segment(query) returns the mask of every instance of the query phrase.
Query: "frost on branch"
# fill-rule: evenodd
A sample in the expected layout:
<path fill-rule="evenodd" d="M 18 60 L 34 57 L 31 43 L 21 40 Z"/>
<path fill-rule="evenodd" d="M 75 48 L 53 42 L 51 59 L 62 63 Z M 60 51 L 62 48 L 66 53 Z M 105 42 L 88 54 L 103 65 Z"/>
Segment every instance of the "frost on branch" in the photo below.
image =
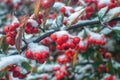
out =
<path fill-rule="evenodd" d="M 14 56 L 9 56 L 0 58 L 0 70 L 3 69 L 12 64 L 18 64 L 24 61 L 26 61 L 28 60 L 24 57 L 20 55 L 12 55 Z"/>

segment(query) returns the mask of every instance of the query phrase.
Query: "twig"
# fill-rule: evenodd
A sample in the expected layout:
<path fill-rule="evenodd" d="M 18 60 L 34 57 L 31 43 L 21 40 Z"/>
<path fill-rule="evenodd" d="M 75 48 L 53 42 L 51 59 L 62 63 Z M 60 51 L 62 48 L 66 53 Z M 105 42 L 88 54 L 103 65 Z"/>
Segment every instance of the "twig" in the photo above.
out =
<path fill-rule="evenodd" d="M 78 24 L 73 25 L 69 28 L 65 30 L 71 30 L 77 28 L 81 28 L 88 25 L 100 24 L 100 21 L 98 20 L 92 20 L 90 21 Z M 51 34 L 57 31 L 59 31 L 59 29 L 55 29 L 55 30 L 48 32 L 44 33 L 46 34 L 40 36 L 36 39 L 31 42 L 37 43 L 43 39 L 50 36 Z M 26 45 L 21 48 L 21 52 L 23 52 L 27 47 L 27 45 Z M 116 20 L 120 20 L 120 17 L 118 17 L 112 20 L 110 21 Z M 13 55 L 18 54 L 18 52 L 14 52 Z"/>

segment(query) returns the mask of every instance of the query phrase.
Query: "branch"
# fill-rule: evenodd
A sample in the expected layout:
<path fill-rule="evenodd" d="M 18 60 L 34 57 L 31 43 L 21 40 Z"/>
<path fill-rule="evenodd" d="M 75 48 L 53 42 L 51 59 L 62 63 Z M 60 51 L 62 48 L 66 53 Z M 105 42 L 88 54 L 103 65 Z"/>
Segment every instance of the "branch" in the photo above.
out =
<path fill-rule="evenodd" d="M 83 23 L 79 23 L 71 26 L 70 28 L 66 29 L 67 30 L 71 30 L 77 28 L 81 28 L 85 26 L 97 24 L 100 24 L 100 21 L 98 20 L 90 20 L 92 21 L 87 21 Z M 60 31 L 60 29 L 57 29 L 47 32 L 44 34 L 40 36 L 36 39 L 31 42 L 37 43 L 41 41 L 43 39 L 50 36 L 51 34 L 57 31 Z M 21 52 L 23 52 L 27 47 L 27 45 L 26 45 L 21 48 Z M 118 17 L 112 20 L 110 21 L 116 20 L 120 21 L 120 17 Z M 18 54 L 18 52 L 14 52 L 13 55 Z"/>

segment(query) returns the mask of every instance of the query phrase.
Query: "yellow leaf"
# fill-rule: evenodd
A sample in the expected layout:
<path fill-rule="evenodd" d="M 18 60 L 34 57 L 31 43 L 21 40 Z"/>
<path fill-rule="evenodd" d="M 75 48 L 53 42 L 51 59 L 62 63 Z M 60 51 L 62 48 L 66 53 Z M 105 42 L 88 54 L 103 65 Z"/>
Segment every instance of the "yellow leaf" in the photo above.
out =
<path fill-rule="evenodd" d="M 36 4 L 34 10 L 35 17 L 36 16 L 38 16 L 40 8 L 41 0 L 36 0 Z"/>
<path fill-rule="evenodd" d="M 78 55 L 78 51 L 76 51 L 73 57 L 72 65 L 75 66 L 77 61 Z"/>

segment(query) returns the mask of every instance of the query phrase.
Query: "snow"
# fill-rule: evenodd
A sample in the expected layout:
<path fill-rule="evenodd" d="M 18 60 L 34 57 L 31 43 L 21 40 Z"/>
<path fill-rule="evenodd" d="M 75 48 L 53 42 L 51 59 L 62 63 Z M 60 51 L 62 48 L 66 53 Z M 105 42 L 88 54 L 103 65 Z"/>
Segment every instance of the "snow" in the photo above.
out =
<path fill-rule="evenodd" d="M 18 19 L 16 19 L 18 18 L 14 16 L 14 21 L 13 19 L 12 24 L 17 23 L 19 23 Z"/>
<path fill-rule="evenodd" d="M 114 51 L 114 46 L 115 40 L 109 39 L 107 38 L 106 42 L 107 42 L 105 46 L 103 47 L 105 48 L 109 51 Z"/>
<path fill-rule="evenodd" d="M 81 6 L 78 7 L 77 8 L 76 6 L 75 11 L 79 11 L 84 8 Z"/>
<path fill-rule="evenodd" d="M 60 7 L 64 7 L 66 5 L 63 3 L 59 2 L 55 2 L 53 6 L 53 8 L 58 8 L 59 10 Z"/>
<path fill-rule="evenodd" d="M 69 26 L 77 17 L 78 19 L 78 15 L 80 17 L 83 15 L 79 15 L 83 13 L 85 9 L 81 9 L 81 10 L 76 12 L 72 14 L 68 17 L 68 22 Z"/>
<path fill-rule="evenodd" d="M 68 32 L 64 30 L 62 31 L 58 31 L 54 33 L 57 37 L 58 38 L 59 38 L 64 35 L 66 35 L 70 36 Z"/>
<path fill-rule="evenodd" d="M 6 67 L 11 64 L 16 64 L 20 63 L 24 61 L 26 61 L 28 60 L 24 57 L 20 55 L 11 55 L 13 56 L 2 57 L 0 60 L 0 70 Z"/>
<path fill-rule="evenodd" d="M 33 52 L 43 52 L 44 51 L 49 52 L 49 48 L 43 45 L 40 45 L 36 43 L 29 43 L 28 45 L 28 49 Z"/>
<path fill-rule="evenodd" d="M 87 28 L 85 28 L 86 33 L 89 35 L 90 35 L 91 39 L 96 39 L 94 40 L 101 39 L 102 39 L 103 34 L 95 33 L 91 31 Z"/>
<path fill-rule="evenodd" d="M 51 70 L 55 67 L 60 67 L 60 65 L 58 64 L 42 64 L 39 68 L 38 66 L 38 70 L 37 68 L 38 72 L 51 71 L 53 71 Z"/>
<path fill-rule="evenodd" d="M 67 13 L 68 15 L 72 15 L 71 14 L 70 10 L 74 8 L 67 6 L 64 8 L 66 8 L 66 12 L 64 13 Z"/>
<path fill-rule="evenodd" d="M 37 21 L 34 20 L 30 18 L 31 19 L 27 19 L 29 20 L 27 21 L 32 23 L 32 27 L 37 27 L 38 25 Z"/>
<path fill-rule="evenodd" d="M 22 1 L 20 0 L 12 0 L 13 2 L 13 4 L 16 4 Z"/>
<path fill-rule="evenodd" d="M 105 4 L 110 4 L 112 2 L 109 0 L 98 0 L 98 5 Z"/>
<path fill-rule="evenodd" d="M 37 78 L 41 78 L 38 80 L 43 80 L 41 79 L 43 75 L 44 76 L 47 76 L 47 79 L 51 78 L 51 76 L 45 73 L 43 74 L 33 74 L 35 75 L 29 74 L 26 79 L 27 80 L 35 80 Z"/>
<path fill-rule="evenodd" d="M 114 8 L 109 10 L 109 11 L 103 19 L 103 22 L 108 22 L 112 19 L 116 17 L 117 17 L 116 14 L 120 14 L 120 7 L 116 7 Z"/>
<path fill-rule="evenodd" d="M 120 31 L 120 26 L 116 26 L 111 29 L 114 30 Z"/>
<path fill-rule="evenodd" d="M 107 27 L 106 27 L 100 31 L 100 34 L 104 34 L 105 35 L 109 34 L 112 30 Z"/>

